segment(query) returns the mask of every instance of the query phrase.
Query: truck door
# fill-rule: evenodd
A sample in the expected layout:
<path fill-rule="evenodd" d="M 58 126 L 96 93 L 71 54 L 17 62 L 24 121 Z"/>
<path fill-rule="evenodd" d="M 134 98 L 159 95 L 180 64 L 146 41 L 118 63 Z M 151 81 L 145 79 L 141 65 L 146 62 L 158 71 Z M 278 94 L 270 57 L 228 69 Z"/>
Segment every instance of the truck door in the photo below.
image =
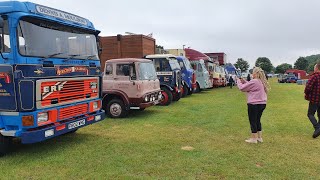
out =
<path fill-rule="evenodd" d="M 114 80 L 114 71 L 113 64 L 111 63 L 106 63 L 105 68 L 104 74 L 103 77 L 103 91 L 105 91 L 113 89 L 114 83 L 113 84 Z"/>
<path fill-rule="evenodd" d="M 134 63 L 125 63 L 121 64 L 116 64 L 115 69 L 116 67 L 116 72 L 114 77 L 115 83 L 114 82 L 115 89 L 121 90 L 122 91 L 130 97 L 135 97 L 137 93 L 135 92 L 137 91 L 136 84 L 135 82 L 137 78 L 136 73 L 135 67 Z"/>
<path fill-rule="evenodd" d="M 0 111 L 16 111 L 17 109 L 17 103 L 14 80 L 13 76 L 14 68 L 11 64 L 13 64 L 13 63 L 10 39 L 10 31 L 9 24 L 7 16 L 0 16 L 0 21 L 2 21 L 2 25 L 0 28 L 0 42 L 1 46 L 0 50 L 2 54 L 2 56 L 0 56 Z"/>
<path fill-rule="evenodd" d="M 197 71 L 198 71 L 197 75 L 197 79 L 199 83 L 200 87 L 200 88 L 204 88 L 205 81 L 204 76 L 204 72 L 201 64 L 199 63 L 197 63 Z"/>

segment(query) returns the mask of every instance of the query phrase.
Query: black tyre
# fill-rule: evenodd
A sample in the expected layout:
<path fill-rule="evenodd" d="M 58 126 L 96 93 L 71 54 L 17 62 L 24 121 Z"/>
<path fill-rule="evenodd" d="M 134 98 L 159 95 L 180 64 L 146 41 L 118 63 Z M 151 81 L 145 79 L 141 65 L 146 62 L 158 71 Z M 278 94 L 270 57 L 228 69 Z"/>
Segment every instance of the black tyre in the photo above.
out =
<path fill-rule="evenodd" d="M 188 87 L 188 95 L 192 95 L 193 93 L 193 89 L 190 90 Z"/>
<path fill-rule="evenodd" d="M 10 137 L 8 137 L 0 135 L 0 157 L 6 155 L 10 150 L 12 142 L 12 138 Z"/>
<path fill-rule="evenodd" d="M 107 105 L 106 112 L 109 117 L 114 118 L 119 118 L 126 117 L 128 115 L 128 111 L 123 101 L 119 99 L 113 99 L 107 103 Z"/>
<path fill-rule="evenodd" d="M 199 93 L 201 91 L 199 83 L 197 83 L 196 88 L 194 91 L 195 93 Z"/>
<path fill-rule="evenodd" d="M 181 91 L 178 93 L 174 92 L 173 95 L 173 101 L 179 101 L 181 99 L 182 95 L 182 91 Z"/>
<path fill-rule="evenodd" d="M 189 89 L 186 84 L 183 86 L 182 97 L 182 98 L 186 97 L 188 94 L 189 90 L 187 89 Z"/>
<path fill-rule="evenodd" d="M 171 104 L 173 97 L 172 93 L 167 88 L 161 87 L 162 92 L 161 90 L 162 96 L 162 100 L 160 104 L 160 105 L 165 106 L 169 106 L 167 105 Z"/>

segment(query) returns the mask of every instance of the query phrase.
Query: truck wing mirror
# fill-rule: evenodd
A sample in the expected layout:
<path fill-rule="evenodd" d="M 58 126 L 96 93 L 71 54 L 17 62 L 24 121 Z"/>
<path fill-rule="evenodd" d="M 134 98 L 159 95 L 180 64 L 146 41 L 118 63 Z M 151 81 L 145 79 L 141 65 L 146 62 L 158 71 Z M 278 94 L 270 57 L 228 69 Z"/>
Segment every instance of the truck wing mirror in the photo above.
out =
<path fill-rule="evenodd" d="M 4 20 L 1 16 L 0 18 L 0 28 L 3 28 L 4 26 Z"/>
<path fill-rule="evenodd" d="M 1 32 L 0 37 L 0 53 L 2 51 L 3 45 L 4 30 L 3 28 L 4 26 L 4 20 L 0 15 L 0 34 Z"/>
<path fill-rule="evenodd" d="M 181 62 L 179 64 L 181 69 L 182 67 L 183 69 L 183 62 Z"/>
<path fill-rule="evenodd" d="M 129 78 L 132 80 L 136 80 L 136 78 L 137 80 L 136 75 L 133 75 Z"/>

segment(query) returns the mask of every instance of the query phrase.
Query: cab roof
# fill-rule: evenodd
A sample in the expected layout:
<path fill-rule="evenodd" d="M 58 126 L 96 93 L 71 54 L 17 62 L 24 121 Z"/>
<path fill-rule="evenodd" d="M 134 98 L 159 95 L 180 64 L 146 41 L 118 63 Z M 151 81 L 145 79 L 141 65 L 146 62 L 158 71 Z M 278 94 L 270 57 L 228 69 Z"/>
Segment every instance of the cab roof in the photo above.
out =
<path fill-rule="evenodd" d="M 129 63 L 142 62 L 146 62 L 148 63 L 152 61 L 147 59 L 131 58 L 120 58 L 118 59 L 111 59 L 106 61 L 106 63 L 123 63 L 127 62 Z"/>
<path fill-rule="evenodd" d="M 44 17 L 51 20 L 58 21 L 69 24 L 87 28 L 94 29 L 93 23 L 89 21 L 89 20 L 71 13 L 45 6 L 38 4 L 33 3 L 31 2 L 9 1 L 0 1 L 0 14 L 4 14 L 16 12 L 21 12 L 40 17 Z"/>
<path fill-rule="evenodd" d="M 185 49 L 186 56 L 190 61 L 194 60 L 198 60 L 202 59 L 206 61 L 211 61 L 210 57 L 196 50 L 189 48 L 185 48 L 184 51 Z"/>
<path fill-rule="evenodd" d="M 171 54 L 155 54 L 151 55 L 147 55 L 146 58 L 170 58 L 171 57 L 176 58 L 176 56 Z"/>

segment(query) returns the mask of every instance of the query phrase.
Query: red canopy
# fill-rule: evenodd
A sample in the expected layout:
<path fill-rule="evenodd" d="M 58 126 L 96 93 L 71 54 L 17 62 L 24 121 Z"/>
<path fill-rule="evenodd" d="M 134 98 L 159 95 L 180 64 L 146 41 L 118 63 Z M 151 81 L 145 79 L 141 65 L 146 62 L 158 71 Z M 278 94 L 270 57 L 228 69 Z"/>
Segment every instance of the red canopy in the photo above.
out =
<path fill-rule="evenodd" d="M 190 60 L 190 61 L 203 59 L 204 61 L 209 60 L 211 60 L 210 57 L 209 57 L 203 53 L 200 52 L 196 50 L 188 48 L 183 49 L 185 50 L 186 57 Z"/>

